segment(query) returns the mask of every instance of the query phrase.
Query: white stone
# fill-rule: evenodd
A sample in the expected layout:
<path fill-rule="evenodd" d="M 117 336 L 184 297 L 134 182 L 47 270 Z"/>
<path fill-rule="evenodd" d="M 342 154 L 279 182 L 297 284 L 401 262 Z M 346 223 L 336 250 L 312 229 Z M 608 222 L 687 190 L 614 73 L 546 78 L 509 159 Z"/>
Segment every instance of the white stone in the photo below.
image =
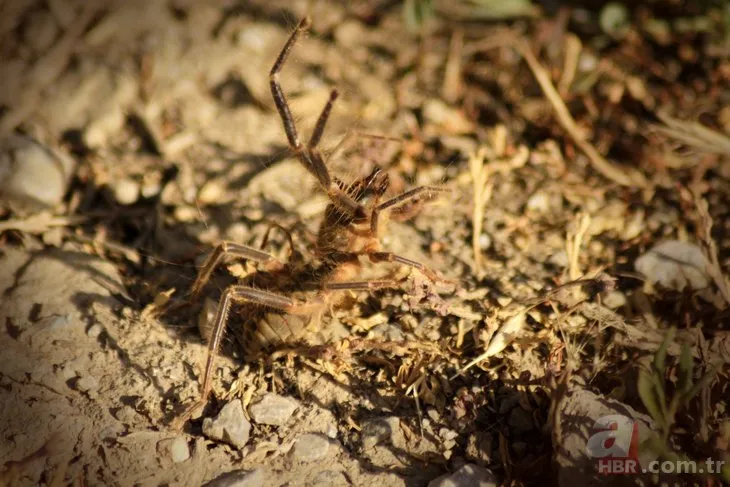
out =
<path fill-rule="evenodd" d="M 190 458 L 190 453 L 189 448 L 187 443 L 183 437 L 178 437 L 173 439 L 170 446 L 170 455 L 174 463 L 180 463 L 185 461 Z"/>
<path fill-rule="evenodd" d="M 129 205 L 134 203 L 139 199 L 140 193 L 140 185 L 135 181 L 129 178 L 123 178 L 116 182 L 114 189 L 114 194 L 117 202 L 123 205 Z"/>
<path fill-rule="evenodd" d="M 158 450 L 161 454 L 169 456 L 174 463 L 182 463 L 190 458 L 190 450 L 187 442 L 183 436 L 177 436 L 179 437 L 165 439 L 158 442 Z"/>

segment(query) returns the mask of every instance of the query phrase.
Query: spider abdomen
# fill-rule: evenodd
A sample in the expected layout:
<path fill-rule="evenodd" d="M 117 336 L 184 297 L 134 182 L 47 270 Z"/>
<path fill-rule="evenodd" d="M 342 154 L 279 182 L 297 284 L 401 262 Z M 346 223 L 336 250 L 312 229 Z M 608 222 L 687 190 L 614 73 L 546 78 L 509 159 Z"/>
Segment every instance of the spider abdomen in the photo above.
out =
<path fill-rule="evenodd" d="M 263 352 L 276 350 L 308 344 L 309 345 L 318 344 L 323 341 L 317 332 L 321 327 L 321 313 L 316 313 L 304 315 L 298 315 L 274 312 L 261 313 L 255 320 L 244 325 L 242 337 L 242 344 L 249 357 L 254 357 Z"/>

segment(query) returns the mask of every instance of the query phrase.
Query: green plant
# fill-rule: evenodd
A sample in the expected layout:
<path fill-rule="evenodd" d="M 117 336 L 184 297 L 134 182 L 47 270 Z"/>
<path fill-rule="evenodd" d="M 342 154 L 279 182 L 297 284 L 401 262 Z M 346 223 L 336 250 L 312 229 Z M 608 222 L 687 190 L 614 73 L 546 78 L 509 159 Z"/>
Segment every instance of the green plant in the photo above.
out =
<path fill-rule="evenodd" d="M 677 365 L 677 383 L 670 398 L 665 379 L 665 373 L 667 366 L 667 354 L 669 346 L 673 343 L 676 335 L 676 328 L 671 326 L 668 330 L 649 367 L 642 366 L 639 371 L 638 380 L 638 390 L 641 400 L 659 428 L 659 432 L 653 434 L 640 444 L 640 450 L 648 450 L 667 460 L 679 461 L 688 460 L 685 456 L 672 450 L 669 444 L 669 440 L 675 421 L 676 415 L 681 407 L 686 407 L 693 398 L 704 388 L 708 386 L 716 376 L 716 370 L 712 367 L 695 382 L 693 376 L 694 364 L 690 348 L 686 343 L 682 343 L 679 361 Z M 730 472 L 726 467 L 720 474 L 726 482 L 730 477 Z"/>
<path fill-rule="evenodd" d="M 419 31 L 425 22 L 434 15 L 434 9 L 433 0 L 405 0 L 403 7 L 403 16 L 406 27 L 411 31 Z"/>

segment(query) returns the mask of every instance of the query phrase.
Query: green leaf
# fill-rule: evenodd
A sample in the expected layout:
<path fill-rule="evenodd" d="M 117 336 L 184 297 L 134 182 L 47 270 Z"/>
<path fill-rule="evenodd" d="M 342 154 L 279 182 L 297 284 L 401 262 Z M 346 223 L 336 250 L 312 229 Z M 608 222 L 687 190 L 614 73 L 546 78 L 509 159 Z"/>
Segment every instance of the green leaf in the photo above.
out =
<path fill-rule="evenodd" d="M 686 394 L 692 387 L 693 360 L 689 346 L 685 342 L 682 345 L 678 369 L 678 389 L 682 395 Z"/>
<path fill-rule="evenodd" d="M 660 425 L 664 425 L 664 417 L 661 409 L 657 401 L 657 397 L 655 393 L 655 387 L 651 372 L 650 372 L 642 368 L 639 371 L 637 387 L 639 395 L 645 407 L 654 420 Z"/>
<path fill-rule="evenodd" d="M 665 383 L 663 374 L 656 371 L 657 370 L 648 371 L 647 369 L 647 374 L 651 374 L 651 378 L 654 388 L 654 392 L 657 398 L 658 404 L 661 410 L 663 419 L 668 417 L 667 403 L 667 399 L 665 391 Z"/>
<path fill-rule="evenodd" d="M 730 465 L 729 463 L 725 463 L 722 468 L 721 472 L 720 473 L 720 478 L 726 483 L 730 483 Z"/>
<path fill-rule="evenodd" d="M 623 38 L 628 33 L 631 24 L 630 13 L 627 7 L 618 2 L 610 2 L 603 6 L 599 15 L 599 25 L 604 32 L 617 39 Z"/>
<path fill-rule="evenodd" d="M 673 342 L 676 334 L 676 327 L 670 327 L 666 332 L 664 339 L 659 347 L 656 352 L 653 363 L 653 368 L 663 377 L 664 372 L 666 367 L 666 358 L 668 346 Z"/>
<path fill-rule="evenodd" d="M 682 395 L 683 402 L 686 404 L 695 396 L 697 395 L 704 386 L 708 386 L 714 379 L 716 375 L 716 370 L 713 368 L 702 377 L 694 384 L 692 388 Z"/>

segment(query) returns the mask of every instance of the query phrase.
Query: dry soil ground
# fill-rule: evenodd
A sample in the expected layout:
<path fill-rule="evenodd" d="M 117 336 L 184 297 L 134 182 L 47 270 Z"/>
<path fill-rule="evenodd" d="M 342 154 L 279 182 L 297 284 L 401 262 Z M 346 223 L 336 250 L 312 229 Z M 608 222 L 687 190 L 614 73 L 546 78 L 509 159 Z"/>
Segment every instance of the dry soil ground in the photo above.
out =
<path fill-rule="evenodd" d="M 23 178 L 60 184 L 47 209 L 21 202 L 5 178 L 0 240 L 0 480 L 11 485 L 374 485 L 424 485 L 467 464 L 481 469 L 460 471 L 472 480 L 521 485 L 648 484 L 654 476 L 599 477 L 584 448 L 597 418 L 609 414 L 626 414 L 640 422 L 643 438 L 667 436 L 641 452 L 653 458 L 675 452 L 691 459 L 729 459 L 727 363 L 730 356 L 730 142 L 729 11 L 721 3 L 700 7 L 653 1 L 607 20 L 599 2 L 553 2 L 491 20 L 500 1 L 479 9 L 468 2 L 443 2 L 420 29 L 409 29 L 399 2 L 161 1 L 95 2 L 5 0 L 0 3 L 2 171 L 17 171 L 24 156 L 7 142 L 14 132 L 69 155 L 75 167 L 65 189 L 67 167 L 34 152 L 39 169 Z M 299 18 L 313 18 L 313 32 L 296 46 L 281 78 L 299 125 L 308 134 L 334 85 L 341 91 L 323 141 L 332 173 L 346 181 L 369 174 L 378 165 L 389 173 L 392 195 L 422 184 L 449 189 L 408 222 L 392 222 L 382 240 L 383 248 L 426 264 L 454 283 L 433 283 L 421 273 L 385 264 L 363 264 L 362 277 L 392 276 L 403 281 L 396 290 L 351 293 L 325 316 L 321 332 L 257 356 L 243 352 L 236 338 L 250 310 L 234 317 L 214 373 L 214 395 L 201 416 L 223 420 L 223 433 L 196 417 L 177 431 L 170 423 L 197 397 L 207 349 L 201 336 L 224 286 L 256 270 L 251 263 L 232 261 L 217 273 L 200 300 L 186 296 L 206 253 L 223 239 L 258 247 L 271 221 L 290 229 L 296 251 L 308 258 L 327 200 L 313 178 L 291 155 L 269 92 L 268 69 Z M 681 388 L 683 343 L 694 366 L 687 382 L 698 385 L 672 418 L 662 411 Z M 639 380 L 672 327 L 677 328 L 651 388 Z M 285 259 L 289 249 L 283 232 L 275 230 L 266 249 Z M 670 483 L 713 485 L 719 475 L 666 477 Z M 667 397 L 652 400 L 660 383 Z"/>

